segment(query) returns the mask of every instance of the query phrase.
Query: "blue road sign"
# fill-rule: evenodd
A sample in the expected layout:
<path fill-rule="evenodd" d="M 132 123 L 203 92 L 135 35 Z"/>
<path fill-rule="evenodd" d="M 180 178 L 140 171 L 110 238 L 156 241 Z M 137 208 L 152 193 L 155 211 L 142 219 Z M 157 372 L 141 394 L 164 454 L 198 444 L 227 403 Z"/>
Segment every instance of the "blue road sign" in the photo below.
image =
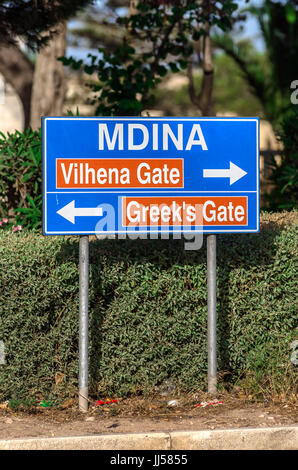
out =
<path fill-rule="evenodd" d="M 114 118 L 46 117 L 43 121 L 43 231 L 45 235 L 128 233 L 168 232 L 172 233 L 191 232 L 218 233 L 259 232 L 259 118 Z"/>

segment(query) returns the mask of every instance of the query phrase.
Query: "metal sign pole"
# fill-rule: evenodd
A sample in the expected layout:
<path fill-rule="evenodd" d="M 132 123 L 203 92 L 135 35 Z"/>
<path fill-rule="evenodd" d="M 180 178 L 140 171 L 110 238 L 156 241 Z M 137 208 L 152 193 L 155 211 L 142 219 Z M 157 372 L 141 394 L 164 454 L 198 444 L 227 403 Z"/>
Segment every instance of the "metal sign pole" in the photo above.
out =
<path fill-rule="evenodd" d="M 211 395 L 217 395 L 217 352 L 216 341 L 217 343 L 216 334 L 216 235 L 207 235 L 207 279 L 208 301 L 208 393 Z"/>
<path fill-rule="evenodd" d="M 79 277 L 79 409 L 84 412 L 88 411 L 88 307 L 89 261 L 89 236 L 84 235 L 80 236 L 79 249 L 79 264 L 80 268 Z"/>

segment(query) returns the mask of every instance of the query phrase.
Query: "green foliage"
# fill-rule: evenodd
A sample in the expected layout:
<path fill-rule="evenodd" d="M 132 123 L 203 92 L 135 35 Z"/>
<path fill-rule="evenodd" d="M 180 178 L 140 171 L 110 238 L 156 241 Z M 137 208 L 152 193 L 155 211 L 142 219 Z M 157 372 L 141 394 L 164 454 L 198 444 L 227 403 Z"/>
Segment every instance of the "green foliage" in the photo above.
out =
<path fill-rule="evenodd" d="M 153 102 L 152 91 L 161 80 L 169 71 L 176 73 L 186 68 L 188 59 L 193 53 L 193 41 L 197 41 L 206 34 L 204 27 L 207 21 L 210 26 L 216 26 L 227 32 L 232 26 L 232 14 L 237 8 L 237 4 L 231 0 L 208 2 L 208 9 L 204 2 L 195 2 L 191 0 L 181 0 L 172 4 L 151 0 L 137 3 L 137 13 L 124 18 L 118 18 L 118 23 L 126 28 L 127 33 L 122 42 L 114 52 L 109 52 L 104 48 L 98 49 L 99 55 L 89 55 L 90 63 L 86 64 L 73 58 L 60 58 L 64 65 L 70 66 L 75 70 L 83 69 L 85 73 L 97 75 L 99 81 L 90 85 L 95 94 L 94 105 L 97 101 L 96 115 L 109 116 L 133 116 L 140 115 L 142 110 L 152 106 Z"/>
<path fill-rule="evenodd" d="M 0 216 L 12 217 L 14 213 L 16 222 L 29 228 L 37 228 L 41 226 L 41 212 L 42 208 L 41 191 L 42 173 L 41 150 L 41 131 L 34 131 L 27 129 L 22 133 L 17 131 L 6 136 L 0 132 Z"/>
<path fill-rule="evenodd" d="M 234 61 L 225 53 L 215 54 L 214 61 L 214 67 L 215 71 L 214 78 L 214 110 L 219 117 L 223 112 L 228 112 L 235 113 L 240 116 L 258 116 L 262 115 L 262 107 L 260 103 L 250 91 L 246 82 Z M 196 107 L 191 103 L 187 84 L 178 88 L 169 90 L 161 85 L 154 93 L 155 97 L 155 108 L 163 110 L 165 116 L 194 116 L 198 113 Z M 202 79 L 202 74 L 196 74 L 194 78 L 195 89 L 201 89 Z"/>
<path fill-rule="evenodd" d="M 296 58 L 298 54 L 298 27 L 297 2 L 279 2 L 268 0 L 264 0 L 261 5 L 249 7 L 244 11 L 248 11 L 255 16 L 259 24 L 266 47 L 265 55 L 260 55 L 254 48 L 250 41 L 243 41 L 236 43 L 230 35 L 217 35 L 214 39 L 215 44 L 226 52 L 238 65 L 252 92 L 258 99 L 262 105 L 265 116 L 272 124 L 275 130 L 279 130 L 279 124 L 286 115 L 291 107 L 290 94 L 290 84 L 298 75 L 298 64 Z"/>
<path fill-rule="evenodd" d="M 28 398 L 30 399 L 23 398 L 19 399 L 15 398 L 13 398 L 9 400 L 9 407 L 13 412 L 20 411 L 32 411 L 32 409 L 36 406 L 36 402 L 34 398 Z"/>
<path fill-rule="evenodd" d="M 32 48 L 44 43 L 46 37 L 42 33 L 48 30 L 62 21 L 74 15 L 75 12 L 89 4 L 93 3 L 93 0 L 57 0 L 50 2 L 46 0 L 0 0 L 0 40 L 2 44 L 11 43 L 15 42 L 17 38 L 21 38 Z"/>
<path fill-rule="evenodd" d="M 297 137 L 298 116 L 295 105 L 291 104 L 291 83 L 298 75 L 298 63 L 296 59 L 298 52 L 298 27 L 297 2 L 274 2 L 270 0 L 264 0 L 261 6 L 253 6 L 248 9 L 258 20 L 267 51 L 262 56 L 256 52 L 249 41 L 243 41 L 237 44 L 229 35 L 218 36 L 214 42 L 220 47 L 235 61 L 249 85 L 252 92 L 261 103 L 265 118 L 271 123 L 276 134 L 281 141 L 284 148 L 281 165 L 273 160 L 272 165 L 272 174 L 270 178 L 274 186 L 272 192 L 268 194 L 269 208 L 273 210 L 284 209 L 291 209 L 297 207 Z"/>
<path fill-rule="evenodd" d="M 42 200 L 42 195 L 37 196 L 34 201 L 28 194 L 27 196 L 27 207 L 23 207 L 15 209 L 16 217 L 16 222 L 21 224 L 28 228 L 33 229 L 41 227 L 41 222 Z"/>
<path fill-rule="evenodd" d="M 240 116 L 260 116 L 262 113 L 262 108 L 259 102 L 251 92 L 239 69 L 233 60 L 225 54 L 218 54 L 214 59 L 215 74 L 214 79 L 214 89 L 215 111 L 218 113 L 226 111 L 233 112 Z"/>
<path fill-rule="evenodd" d="M 279 137 L 283 144 L 284 149 L 283 149 L 281 157 L 281 162 L 276 162 L 273 158 L 272 165 L 272 171 L 270 179 L 274 186 L 272 192 L 266 196 L 269 202 L 269 208 L 272 210 L 294 209 L 298 207 L 297 197 L 298 191 L 298 110 L 297 106 L 286 117 L 282 123 L 280 135 Z"/>
<path fill-rule="evenodd" d="M 93 240 L 90 244 L 90 319 L 89 323 L 90 357 L 90 391 L 93 396 L 124 396 L 137 393 L 148 393 L 169 378 L 175 383 L 180 391 L 204 390 L 206 386 L 207 350 L 206 247 L 196 252 L 183 251 L 183 240 Z M 56 404 L 78 391 L 78 237 L 43 237 L 36 233 L 25 232 L 15 236 L 0 232 L 0 306 L 0 338 L 5 343 L 6 364 L 0 366 L 0 400 L 15 399 L 17 406 L 26 399 L 52 401 Z M 266 215 L 261 234 L 218 236 L 218 370 L 232 383 L 254 377 L 254 381 L 244 383 L 247 388 L 262 384 L 264 397 L 269 395 L 265 384 L 274 376 L 277 390 L 286 389 L 293 392 L 294 367 L 290 361 L 290 344 L 295 338 L 297 323 L 297 304 L 294 299 L 297 286 L 297 226 L 282 224 L 284 216 Z M 55 381 L 56 374 L 64 377 L 60 384 Z M 220 385 L 226 386 L 222 379 Z"/>

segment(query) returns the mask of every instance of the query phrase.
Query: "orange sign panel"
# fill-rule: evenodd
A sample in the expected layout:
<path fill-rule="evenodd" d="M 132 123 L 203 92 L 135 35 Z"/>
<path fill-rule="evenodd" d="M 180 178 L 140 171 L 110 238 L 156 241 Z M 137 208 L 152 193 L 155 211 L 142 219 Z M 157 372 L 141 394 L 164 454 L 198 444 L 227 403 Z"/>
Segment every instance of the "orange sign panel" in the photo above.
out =
<path fill-rule="evenodd" d="M 92 188 L 184 188 L 183 169 L 183 159 L 143 159 L 133 158 L 127 159 L 123 158 L 113 159 L 82 159 L 58 158 L 56 161 L 56 178 L 57 188 L 63 189 Z"/>
<path fill-rule="evenodd" d="M 123 197 L 122 202 L 122 214 L 123 226 L 127 227 L 148 226 L 227 226 L 232 225 L 243 226 L 247 225 L 247 196 L 226 196 L 194 197 L 143 197 Z"/>

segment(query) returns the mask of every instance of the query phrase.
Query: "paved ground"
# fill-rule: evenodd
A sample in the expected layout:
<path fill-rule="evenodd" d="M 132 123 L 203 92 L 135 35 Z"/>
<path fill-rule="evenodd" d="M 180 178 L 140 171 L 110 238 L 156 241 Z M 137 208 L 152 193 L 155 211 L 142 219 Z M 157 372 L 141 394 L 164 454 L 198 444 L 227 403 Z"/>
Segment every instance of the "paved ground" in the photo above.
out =
<path fill-rule="evenodd" d="M 193 450 L 298 450 L 298 426 L 286 427 L 247 428 L 216 430 L 163 432 L 141 433 L 104 434 L 92 436 L 68 436 L 52 438 L 32 438 L 26 439 L 0 440 L 0 450 L 118 450 L 151 450 L 155 451 Z"/>

